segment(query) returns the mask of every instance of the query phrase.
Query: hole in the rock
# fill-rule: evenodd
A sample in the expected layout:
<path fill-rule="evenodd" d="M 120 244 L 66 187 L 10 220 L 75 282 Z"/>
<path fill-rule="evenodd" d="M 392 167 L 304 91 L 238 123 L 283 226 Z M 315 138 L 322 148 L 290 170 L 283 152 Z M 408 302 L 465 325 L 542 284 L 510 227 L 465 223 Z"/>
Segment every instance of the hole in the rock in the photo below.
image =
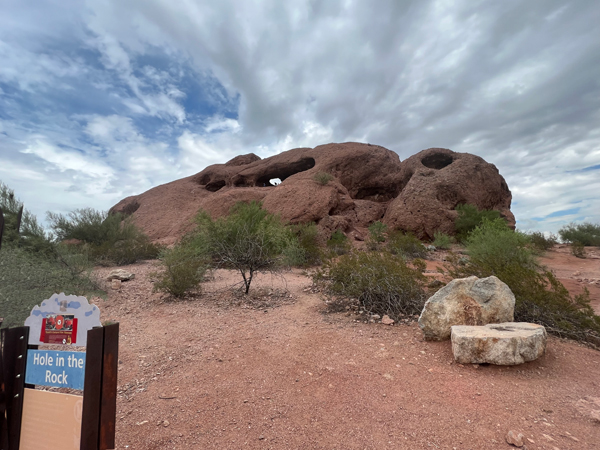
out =
<path fill-rule="evenodd" d="M 213 192 L 215 192 L 219 190 L 226 185 L 226 184 L 225 180 L 216 180 L 218 181 L 211 182 L 207 184 L 206 185 L 206 190 Z"/>
<path fill-rule="evenodd" d="M 287 178 L 293 175 L 310 169 L 315 166 L 315 160 L 312 158 L 304 158 L 293 163 L 283 164 L 275 164 L 266 172 L 256 180 L 255 186 L 261 187 L 266 186 L 272 186 L 271 180 L 276 179 L 283 181 Z"/>
<path fill-rule="evenodd" d="M 433 169 L 440 170 L 449 165 L 453 162 L 453 158 L 451 155 L 447 155 L 442 153 L 435 153 L 424 157 L 421 161 L 424 166 Z"/>
<path fill-rule="evenodd" d="M 205 174 L 201 176 L 196 178 L 195 180 L 198 184 L 203 185 L 209 184 L 211 176 L 210 174 Z"/>
<path fill-rule="evenodd" d="M 385 202 L 390 200 L 394 198 L 398 195 L 399 191 L 397 188 L 392 186 L 388 187 L 374 186 L 376 187 L 364 187 L 359 189 L 353 198 L 360 200 L 369 200 L 377 202 Z"/>
<path fill-rule="evenodd" d="M 121 212 L 125 215 L 130 215 L 134 213 L 140 206 L 140 204 L 136 201 L 134 201 L 129 203 L 123 208 Z"/>
<path fill-rule="evenodd" d="M 280 184 L 282 181 L 282 180 L 278 178 L 274 178 L 268 181 L 272 186 L 276 186 Z"/>

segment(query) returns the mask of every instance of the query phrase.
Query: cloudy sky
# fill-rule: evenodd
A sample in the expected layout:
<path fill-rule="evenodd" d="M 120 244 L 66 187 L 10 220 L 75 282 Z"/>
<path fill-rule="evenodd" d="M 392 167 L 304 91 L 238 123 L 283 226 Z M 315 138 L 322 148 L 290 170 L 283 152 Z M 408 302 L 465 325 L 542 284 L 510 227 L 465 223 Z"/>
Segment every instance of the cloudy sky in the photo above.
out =
<path fill-rule="evenodd" d="M 382 145 L 398 153 L 402 159 L 430 146 L 477 154 L 498 167 L 513 193 L 513 209 L 520 229 L 554 231 L 570 221 L 600 221 L 600 3 L 596 0 L 518 0 L 490 1 L 464 0 L 297 1 L 169 0 L 1 0 L 0 5 L 0 180 L 9 185 L 41 220 L 47 211 L 64 212 L 87 206 L 105 210 L 124 197 L 197 172 L 210 164 L 224 162 L 237 154 L 253 152 L 264 158 L 291 148 L 354 140 Z"/>

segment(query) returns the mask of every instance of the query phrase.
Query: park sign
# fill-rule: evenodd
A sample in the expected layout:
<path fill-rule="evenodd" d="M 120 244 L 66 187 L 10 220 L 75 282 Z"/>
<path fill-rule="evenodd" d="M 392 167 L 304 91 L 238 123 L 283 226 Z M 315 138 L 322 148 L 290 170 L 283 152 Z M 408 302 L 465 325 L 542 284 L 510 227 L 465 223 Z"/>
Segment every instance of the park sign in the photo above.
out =
<path fill-rule="evenodd" d="M 61 294 L 53 294 L 50 298 L 43 301 L 40 306 L 34 306 L 24 325 L 30 327 L 29 340 L 29 345 L 58 344 L 77 346 L 86 346 L 87 331 L 97 326 L 101 326 L 100 319 L 100 312 L 97 306 L 89 303 L 84 296 L 67 295 Z"/>
<path fill-rule="evenodd" d="M 106 450 L 115 448 L 115 438 L 119 323 L 100 324 L 98 307 L 89 303 L 85 297 L 69 296 L 62 294 L 55 294 L 32 309 L 32 314 L 26 321 L 27 326 L 1 329 L 0 366 L 0 450 Z M 61 389 L 56 392 L 43 390 L 48 387 Z M 73 346 L 82 347 L 86 349 L 74 349 Z"/>
<path fill-rule="evenodd" d="M 61 387 L 82 390 L 84 385 L 85 365 L 86 356 L 85 352 L 59 351 L 33 350 L 28 350 L 27 355 L 27 363 L 25 379 L 25 383 L 35 385 L 54 387 Z"/>

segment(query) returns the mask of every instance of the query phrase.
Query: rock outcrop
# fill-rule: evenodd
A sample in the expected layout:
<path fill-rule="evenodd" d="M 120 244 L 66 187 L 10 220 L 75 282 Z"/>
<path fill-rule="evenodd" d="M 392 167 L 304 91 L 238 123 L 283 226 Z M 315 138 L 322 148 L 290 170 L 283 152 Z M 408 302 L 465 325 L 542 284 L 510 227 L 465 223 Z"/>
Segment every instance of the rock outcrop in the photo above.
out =
<path fill-rule="evenodd" d="M 133 215 L 134 221 L 156 242 L 170 244 L 193 227 L 192 220 L 201 207 L 214 217 L 225 215 L 237 201 L 262 201 L 266 209 L 293 223 L 313 221 L 324 231 L 329 232 L 339 229 L 358 239 L 364 238 L 368 226 L 375 221 L 382 220 L 392 227 L 414 232 L 420 237 L 431 237 L 436 230 L 452 233 L 456 204 L 468 202 L 485 209 L 497 209 L 514 225 L 514 218 L 510 212 L 511 195 L 504 180 L 495 167 L 476 156 L 443 149 L 425 150 L 401 163 L 397 154 L 380 146 L 356 143 L 322 145 L 314 148 L 298 148 L 264 159 L 252 154 L 238 156 L 224 164 L 211 165 L 195 175 L 153 188 L 142 194 L 126 198 L 113 207 L 110 211 Z M 334 176 L 325 186 L 314 179 L 320 171 Z M 282 180 L 280 185 L 271 184 L 272 179 Z"/>
<path fill-rule="evenodd" d="M 506 219 L 512 228 L 515 224 L 515 219 L 510 210 L 511 194 L 505 181 L 495 166 L 475 155 L 464 153 L 458 153 L 442 148 L 431 148 L 420 152 L 410 157 L 402 163 L 400 176 L 401 182 L 401 193 L 390 204 L 384 217 L 384 222 L 394 229 L 410 230 L 420 238 L 431 239 L 436 230 L 452 235 L 454 231 L 453 225 L 457 215 L 456 206 L 467 203 L 477 205 L 479 209 L 496 209 Z"/>
<path fill-rule="evenodd" d="M 539 324 L 511 322 L 507 323 L 491 324 L 483 326 L 453 326 L 451 336 L 453 356 L 456 361 L 463 364 L 471 363 L 475 364 L 516 365 L 535 360 L 545 353 L 547 337 L 546 329 Z"/>
<path fill-rule="evenodd" d="M 451 327 L 455 325 L 484 325 L 492 323 L 511 322 L 514 317 L 515 298 L 509 287 L 495 276 L 480 279 L 474 276 L 466 278 L 453 280 L 437 292 L 426 302 L 418 322 L 427 340 L 442 340 L 449 339 L 451 335 Z"/>

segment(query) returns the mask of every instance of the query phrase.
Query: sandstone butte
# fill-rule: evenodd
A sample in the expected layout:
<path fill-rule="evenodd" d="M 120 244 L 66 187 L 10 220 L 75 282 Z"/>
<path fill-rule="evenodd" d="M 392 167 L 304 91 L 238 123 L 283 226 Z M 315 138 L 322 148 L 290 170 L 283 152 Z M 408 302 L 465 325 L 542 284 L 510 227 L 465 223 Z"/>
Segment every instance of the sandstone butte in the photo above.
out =
<path fill-rule="evenodd" d="M 156 242 L 171 244 L 193 227 L 193 219 L 201 208 L 214 218 L 225 215 L 237 201 L 262 201 L 264 208 L 291 223 L 315 222 L 325 234 L 339 229 L 357 240 L 365 239 L 368 225 L 380 220 L 391 228 L 412 232 L 421 239 L 431 239 L 436 231 L 452 234 L 457 205 L 468 203 L 483 209 L 497 209 L 513 228 L 516 220 L 510 210 L 512 196 L 506 182 L 494 165 L 475 155 L 438 148 L 424 150 L 401 162 L 398 154 L 381 146 L 353 142 L 327 144 L 311 148 L 297 148 L 263 159 L 253 154 L 240 155 L 226 163 L 211 165 L 194 175 L 155 187 L 141 194 L 124 198 L 110 210 L 132 216 L 134 222 Z M 333 179 L 324 185 L 314 180 L 314 175 L 322 172 L 332 175 Z M 281 179 L 280 185 L 270 184 L 272 179 Z"/>

